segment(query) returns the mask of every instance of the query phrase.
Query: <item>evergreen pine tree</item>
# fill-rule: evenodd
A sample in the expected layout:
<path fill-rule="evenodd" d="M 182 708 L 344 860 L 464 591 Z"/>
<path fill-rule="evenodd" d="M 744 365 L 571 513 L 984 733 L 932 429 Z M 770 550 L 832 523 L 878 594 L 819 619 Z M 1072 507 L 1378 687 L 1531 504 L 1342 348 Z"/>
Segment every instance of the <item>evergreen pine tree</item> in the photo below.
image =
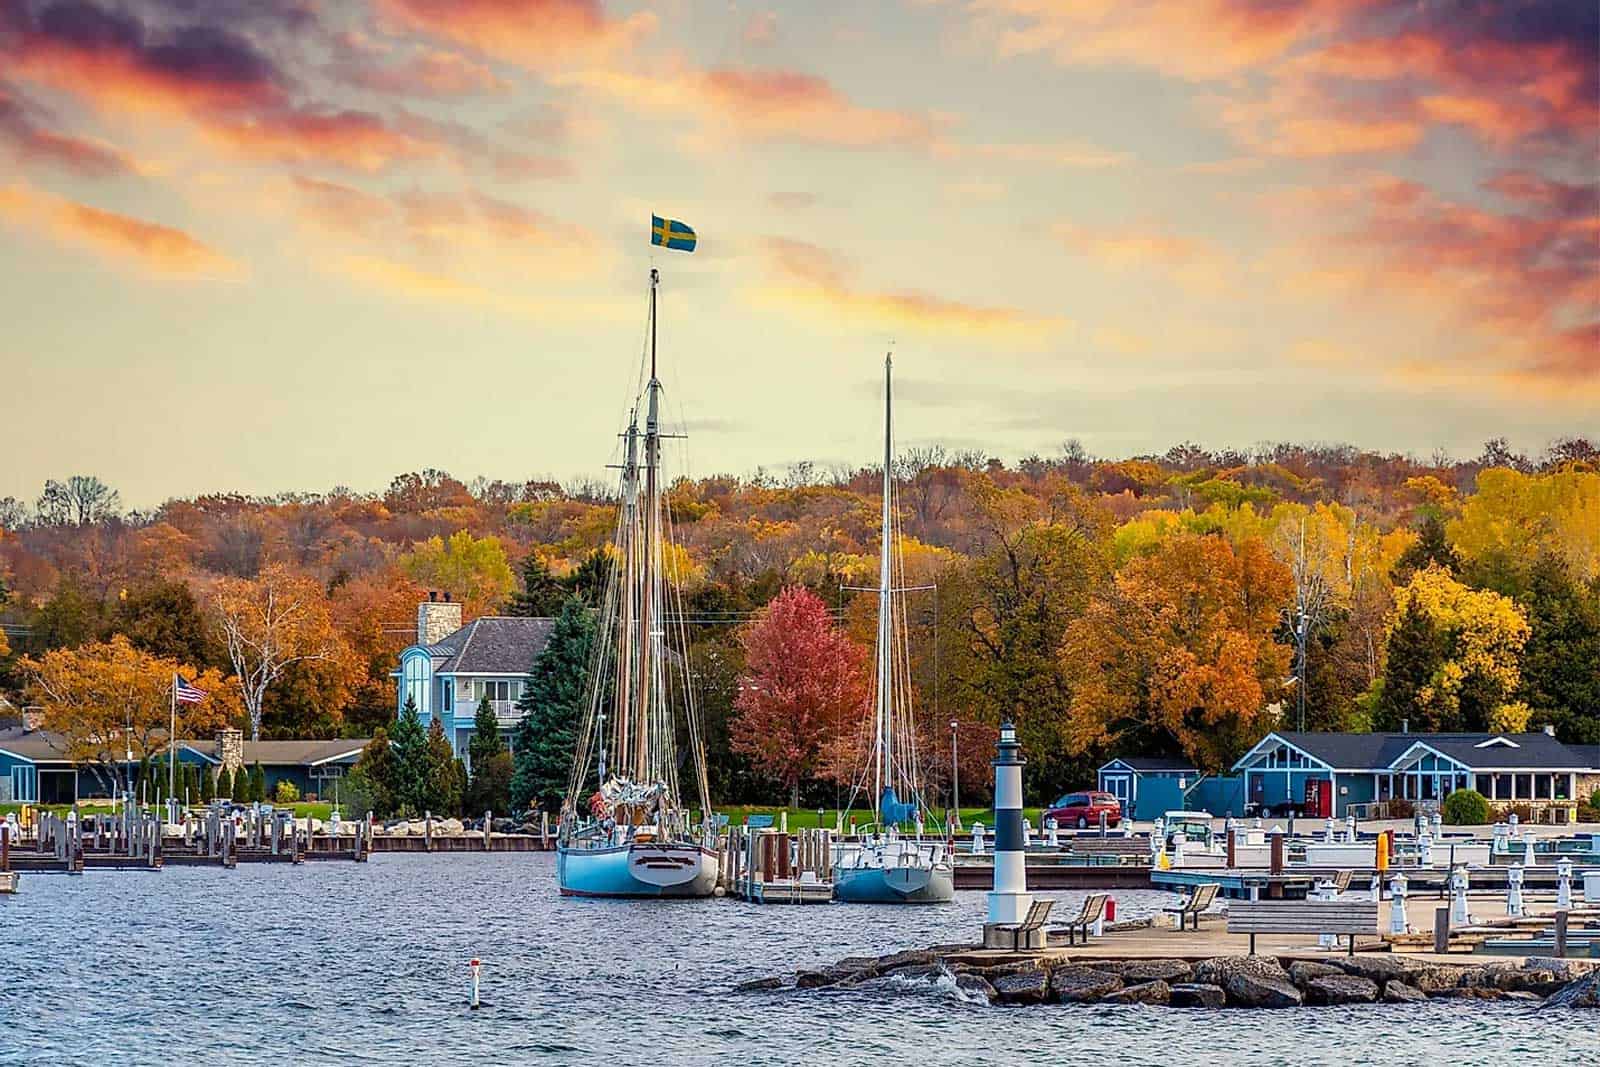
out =
<path fill-rule="evenodd" d="M 394 791 L 396 765 L 392 742 L 386 728 L 379 726 L 352 770 L 353 790 L 366 797 L 372 811 L 380 817 L 386 817 L 395 811 L 397 804 Z M 342 802 L 344 790 L 340 790 Z"/>
<path fill-rule="evenodd" d="M 506 814 L 510 806 L 509 792 L 512 769 L 510 757 L 500 733 L 498 721 L 486 696 L 476 711 L 474 732 L 469 745 L 471 776 L 463 801 L 464 814 L 477 818 L 484 810 Z"/>
<path fill-rule="evenodd" d="M 552 575 L 546 562 L 537 550 L 531 550 L 523 562 L 521 569 L 522 589 L 514 592 L 504 608 L 507 615 L 542 618 L 553 616 L 558 613 L 567 594 L 560 581 Z"/>
<path fill-rule="evenodd" d="M 553 811 L 558 808 L 565 791 L 579 724 L 586 701 L 590 650 L 595 628 L 593 616 L 583 601 L 573 596 L 564 605 L 546 647 L 533 665 L 531 681 L 525 686 L 517 707 L 523 713 L 518 729 L 510 799 L 514 811 L 539 805 Z"/>
<path fill-rule="evenodd" d="M 454 755 L 440 720 L 435 717 L 430 723 L 426 740 L 426 765 L 423 808 L 438 816 L 453 817 L 460 813 L 465 772 L 461 763 Z"/>
<path fill-rule="evenodd" d="M 422 726 L 414 698 L 408 697 L 393 733 L 393 774 L 391 784 L 391 797 L 395 813 L 413 817 L 419 816 L 425 811 L 425 796 L 428 767 L 428 737 Z"/>
<path fill-rule="evenodd" d="M 1460 570 L 1461 563 L 1458 555 L 1449 543 L 1443 522 L 1436 514 L 1427 514 L 1418 530 L 1418 540 L 1408 547 L 1397 560 L 1390 574 L 1396 585 L 1406 584 L 1416 572 L 1431 566 L 1438 566 L 1454 574 Z"/>
<path fill-rule="evenodd" d="M 264 770 L 257 760 L 250 777 L 250 798 L 252 802 L 261 802 L 271 799 L 267 796 Z"/>
<path fill-rule="evenodd" d="M 1420 698 L 1421 689 L 1430 685 L 1446 654 L 1443 642 L 1426 610 L 1413 601 L 1397 621 L 1388 638 L 1386 668 L 1380 680 L 1372 728 L 1381 731 L 1397 731 L 1406 720 L 1412 732 L 1428 732 L 1455 725 L 1433 722 L 1425 716 Z"/>
<path fill-rule="evenodd" d="M 226 800 L 231 799 L 233 795 L 233 776 L 225 765 L 217 769 L 214 798 Z"/>

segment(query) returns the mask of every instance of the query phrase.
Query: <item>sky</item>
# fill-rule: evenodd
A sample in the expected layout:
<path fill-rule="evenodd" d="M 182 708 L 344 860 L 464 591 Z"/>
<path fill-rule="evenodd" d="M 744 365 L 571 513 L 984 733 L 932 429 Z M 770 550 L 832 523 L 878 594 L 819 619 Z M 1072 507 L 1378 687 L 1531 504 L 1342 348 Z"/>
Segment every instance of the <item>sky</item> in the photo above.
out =
<path fill-rule="evenodd" d="M 603 474 L 638 378 L 651 266 L 661 270 L 659 352 L 669 418 L 688 434 L 676 464 L 686 474 L 865 464 L 879 451 L 883 353 L 895 351 L 897 438 L 1013 458 L 1054 453 L 1071 437 L 1103 457 L 1161 451 L 1186 439 L 1219 449 L 1279 440 L 1341 442 L 1386 451 L 1472 455 L 1492 436 L 1535 452 L 1560 435 L 1600 435 L 1600 8 L 1590 0 L 1077 0 L 917 0 L 634 4 L 564 0 L 0 0 L 0 495 L 32 500 L 46 478 L 92 472 L 138 508 L 206 491 L 381 490 L 395 473 L 429 467 L 511 480 Z M 701 237 L 693 255 L 649 247 L 651 213 L 686 221 Z"/>

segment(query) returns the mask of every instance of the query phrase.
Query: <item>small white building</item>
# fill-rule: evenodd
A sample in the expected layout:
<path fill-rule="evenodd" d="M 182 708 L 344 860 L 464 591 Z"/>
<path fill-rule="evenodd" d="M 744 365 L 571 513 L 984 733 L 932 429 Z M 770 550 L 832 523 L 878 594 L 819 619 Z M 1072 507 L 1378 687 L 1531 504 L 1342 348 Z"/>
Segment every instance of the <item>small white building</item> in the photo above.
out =
<path fill-rule="evenodd" d="M 416 642 L 401 651 L 398 669 L 391 674 L 398 679 L 397 719 L 409 698 L 414 700 L 425 729 L 437 715 L 457 756 L 466 760 L 480 699 L 488 696 L 502 731 L 510 733 L 521 719 L 516 704 L 530 678 L 534 661 L 544 650 L 554 626 L 555 619 L 506 616 L 484 616 L 462 625 L 462 604 L 433 593 L 418 606 Z"/>

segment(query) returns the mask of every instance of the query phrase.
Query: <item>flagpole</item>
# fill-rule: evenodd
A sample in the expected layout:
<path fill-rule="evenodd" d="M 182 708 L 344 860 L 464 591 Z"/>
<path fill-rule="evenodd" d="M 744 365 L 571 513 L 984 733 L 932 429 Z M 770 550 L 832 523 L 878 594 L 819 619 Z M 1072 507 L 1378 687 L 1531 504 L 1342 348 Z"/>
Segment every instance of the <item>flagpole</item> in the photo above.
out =
<path fill-rule="evenodd" d="M 178 685 L 178 673 L 174 671 L 170 695 L 170 718 L 168 751 L 169 773 L 169 798 L 175 795 L 175 760 L 176 750 L 175 745 L 176 731 L 175 727 L 176 717 L 176 696 Z"/>

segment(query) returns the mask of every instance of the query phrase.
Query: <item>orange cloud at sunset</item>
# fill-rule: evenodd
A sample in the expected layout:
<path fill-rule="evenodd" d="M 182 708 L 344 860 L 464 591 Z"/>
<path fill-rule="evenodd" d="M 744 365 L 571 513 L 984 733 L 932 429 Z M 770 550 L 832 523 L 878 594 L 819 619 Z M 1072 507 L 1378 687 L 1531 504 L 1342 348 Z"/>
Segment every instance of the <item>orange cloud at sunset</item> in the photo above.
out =
<path fill-rule="evenodd" d="M 697 120 L 709 133 L 727 132 L 752 140 L 783 140 L 849 147 L 925 144 L 933 139 L 935 124 L 930 117 L 903 111 L 872 108 L 855 103 L 824 79 L 791 70 L 685 70 L 670 76 L 644 76 L 613 70 L 593 70 L 555 77 L 556 84 L 576 86 L 615 98 L 646 111 L 677 113 Z"/>
<path fill-rule="evenodd" d="M 555 68 L 577 61 L 592 60 L 627 47 L 655 31 L 657 16 L 645 11 L 620 19 L 609 17 L 599 0 L 376 0 L 379 10 L 398 26 L 415 29 L 476 49 L 482 53 L 535 69 Z"/>
<path fill-rule="evenodd" d="M 238 268 L 231 260 L 183 231 L 96 208 L 17 185 L 0 187 L 0 215 L 12 224 L 37 230 L 57 239 L 109 254 L 114 259 L 158 274 L 177 275 L 219 275 L 236 273 Z"/>
<path fill-rule="evenodd" d="M 444 150 L 439 144 L 395 128 L 376 115 L 353 110 L 322 114 L 299 111 L 274 112 L 237 121 L 217 122 L 206 127 L 207 135 L 226 147 L 247 156 L 292 163 L 333 163 L 349 169 L 371 172 L 381 170 L 395 162 L 439 155 Z"/>
<path fill-rule="evenodd" d="M 833 252 L 811 243 L 770 236 L 762 241 L 761 248 L 768 272 L 777 282 L 756 292 L 763 302 L 844 315 L 883 327 L 938 331 L 1003 338 L 1014 343 L 1039 344 L 1070 325 L 1062 318 L 1030 314 L 1017 308 L 975 305 L 916 291 L 877 291 L 853 286 L 851 268 Z"/>

